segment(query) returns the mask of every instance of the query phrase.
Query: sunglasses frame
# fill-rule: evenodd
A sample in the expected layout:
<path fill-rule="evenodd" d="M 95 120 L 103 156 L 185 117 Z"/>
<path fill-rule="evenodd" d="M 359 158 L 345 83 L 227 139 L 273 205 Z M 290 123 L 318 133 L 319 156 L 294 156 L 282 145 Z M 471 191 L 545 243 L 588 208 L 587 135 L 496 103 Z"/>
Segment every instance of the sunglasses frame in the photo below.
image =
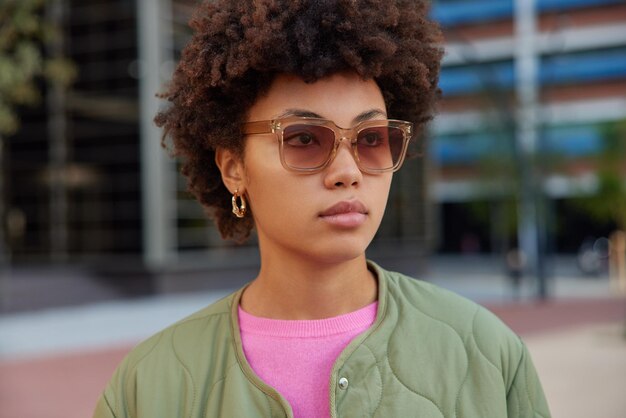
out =
<path fill-rule="evenodd" d="M 413 124 L 407 121 L 388 119 L 363 121 L 350 128 L 344 128 L 340 127 L 330 120 L 308 117 L 287 117 L 277 119 L 247 122 L 242 125 L 242 131 L 243 135 L 275 134 L 278 141 L 280 160 L 283 167 L 289 171 L 309 174 L 320 172 L 330 165 L 336 156 L 338 148 L 342 141 L 346 140 L 350 142 L 352 154 L 358 167 L 362 172 L 370 174 L 377 174 L 396 171 L 402 166 L 413 132 Z M 296 168 L 287 164 L 284 157 L 283 144 L 283 132 L 289 126 L 303 123 L 327 128 L 334 132 L 334 143 L 327 160 L 317 167 L 309 168 Z M 363 167 L 358 155 L 357 142 L 358 134 L 366 128 L 385 126 L 400 129 L 403 133 L 403 140 L 402 149 L 397 162 L 392 167 L 383 169 L 375 169 Z"/>

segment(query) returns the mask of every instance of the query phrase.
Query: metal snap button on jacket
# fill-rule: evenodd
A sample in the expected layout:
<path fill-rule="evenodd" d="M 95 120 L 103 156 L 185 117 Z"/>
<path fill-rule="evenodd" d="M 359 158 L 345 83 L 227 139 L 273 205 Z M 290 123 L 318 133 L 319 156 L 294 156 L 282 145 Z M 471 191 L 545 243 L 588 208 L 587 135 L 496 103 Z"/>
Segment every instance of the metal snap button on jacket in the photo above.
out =
<path fill-rule="evenodd" d="M 338 382 L 339 388 L 343 390 L 345 390 L 348 386 L 349 383 L 347 378 L 343 377 L 341 377 Z"/>

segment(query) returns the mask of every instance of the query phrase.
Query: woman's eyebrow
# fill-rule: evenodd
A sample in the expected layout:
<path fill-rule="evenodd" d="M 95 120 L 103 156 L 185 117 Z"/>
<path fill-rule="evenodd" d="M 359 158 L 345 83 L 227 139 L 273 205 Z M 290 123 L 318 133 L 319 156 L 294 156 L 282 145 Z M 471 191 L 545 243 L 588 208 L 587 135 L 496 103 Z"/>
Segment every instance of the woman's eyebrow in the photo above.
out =
<path fill-rule="evenodd" d="M 324 119 L 322 116 L 314 112 L 302 109 L 288 109 L 276 117 L 277 119 L 291 116 L 304 117 L 319 118 Z M 359 123 L 368 120 L 376 118 L 381 116 L 385 118 L 387 117 L 386 112 L 380 109 L 373 109 L 362 112 L 353 119 L 353 123 Z"/>
<path fill-rule="evenodd" d="M 381 116 L 385 118 L 387 117 L 386 113 L 382 110 L 378 109 L 371 109 L 360 114 L 353 119 L 353 123 L 359 123 L 368 120 L 376 118 Z"/>
<path fill-rule="evenodd" d="M 284 112 L 277 116 L 276 119 L 284 118 L 290 116 L 303 117 L 318 118 L 322 119 L 324 118 L 320 115 L 314 112 L 302 109 L 292 108 L 294 109 L 288 109 Z"/>

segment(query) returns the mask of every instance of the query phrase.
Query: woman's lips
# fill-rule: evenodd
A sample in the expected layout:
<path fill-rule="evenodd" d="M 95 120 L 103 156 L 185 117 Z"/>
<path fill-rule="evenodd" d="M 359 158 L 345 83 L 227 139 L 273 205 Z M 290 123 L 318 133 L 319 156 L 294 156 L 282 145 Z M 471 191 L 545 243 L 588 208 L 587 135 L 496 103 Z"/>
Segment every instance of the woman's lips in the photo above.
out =
<path fill-rule="evenodd" d="M 365 222 L 368 213 L 367 209 L 363 203 L 357 200 L 353 200 L 351 201 L 343 201 L 336 204 L 325 210 L 319 215 L 321 219 L 328 223 L 338 227 L 351 228 L 359 226 Z"/>

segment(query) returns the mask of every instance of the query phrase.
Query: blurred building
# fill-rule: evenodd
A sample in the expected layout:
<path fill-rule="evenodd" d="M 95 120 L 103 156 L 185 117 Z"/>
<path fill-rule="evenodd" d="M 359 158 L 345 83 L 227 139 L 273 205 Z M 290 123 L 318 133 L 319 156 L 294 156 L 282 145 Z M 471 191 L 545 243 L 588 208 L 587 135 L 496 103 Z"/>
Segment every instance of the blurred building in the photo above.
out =
<path fill-rule="evenodd" d="M 444 97 L 440 115 L 434 125 L 432 155 L 436 163 L 438 180 L 434 191 L 435 199 L 439 203 L 440 241 L 439 249 L 443 251 L 498 251 L 513 244 L 507 234 L 511 216 L 506 200 L 512 190 L 502 190 L 497 181 L 504 177 L 514 177 L 508 184 L 514 188 L 519 171 L 513 156 L 517 155 L 515 110 L 518 76 L 519 44 L 516 39 L 516 0 L 439 0 L 434 3 L 433 14 L 445 30 L 447 52 L 440 82 Z M 626 119 L 626 3 L 622 0 L 535 0 L 537 12 L 533 51 L 536 60 L 537 112 L 538 116 L 536 150 L 541 195 L 545 201 L 542 212 L 550 246 L 553 251 L 574 252 L 586 236 L 607 234 L 613 226 L 592 221 L 571 204 L 572 199 L 594 193 L 595 169 L 594 156 L 600 151 L 604 126 L 608 122 Z"/>
<path fill-rule="evenodd" d="M 22 111 L 23 128 L 7 142 L 7 164 L 2 167 L 8 180 L 4 198 L 7 209 L 10 256 L 13 264 L 38 263 L 84 263 L 104 270 L 172 266 L 218 267 L 233 262 L 224 253 L 239 255 L 240 266 L 255 262 L 254 239 L 234 253 L 234 244 L 223 241 L 201 206 L 186 193 L 186 181 L 178 172 L 178 166 L 161 146 L 161 132 L 151 121 L 163 102 L 154 96 L 170 77 L 178 57 L 190 34 L 187 24 L 197 0 L 100 0 L 85 2 L 74 0 L 57 0 L 49 7 L 63 7 L 64 53 L 79 67 L 78 79 L 67 94 L 52 91 L 44 92 L 46 99 L 41 107 Z M 388 210 L 389 214 L 377 236 L 377 242 L 402 242 L 414 249 L 425 248 L 425 187 L 412 187 L 426 182 L 424 165 L 415 160 L 398 176 Z"/>
<path fill-rule="evenodd" d="M 102 1 L 84 2 L 71 0 L 63 2 L 63 21 L 58 22 L 64 30 L 64 48 L 66 55 L 77 64 L 79 72 L 78 78 L 69 92 L 59 97 L 53 91 L 44 92 L 46 99 L 40 108 L 22 111 L 22 129 L 8 141 L 6 174 L 8 182 L 5 198 L 8 211 L 8 236 L 13 263 L 27 262 L 72 261 L 109 254 L 137 253 L 141 251 L 141 193 L 137 64 L 137 30 L 135 1 Z"/>
<path fill-rule="evenodd" d="M 189 33 L 186 25 L 196 0 L 64 0 L 63 4 L 66 54 L 79 66 L 79 79 L 67 94 L 48 92 L 46 103 L 38 109 L 23 111 L 23 129 L 8 142 L 8 164 L 2 168 L 9 181 L 4 197 L 8 210 L 8 232 L 13 262 L 93 262 L 110 268 L 135 263 L 156 266 L 171 263 L 221 263 L 224 249 L 233 245 L 223 242 L 198 203 L 185 194 L 185 181 L 160 146 L 160 133 L 150 122 L 160 103 L 154 95 L 169 77 Z M 397 175 L 385 220 L 373 248 L 383 251 L 387 242 L 404 243 L 422 253 L 434 248 L 443 251 L 497 251 L 497 228 L 473 214 L 487 209 L 487 219 L 494 219 L 492 200 L 497 194 L 489 191 L 482 166 L 489 156 L 511 154 L 515 127 L 515 53 L 513 0 L 439 0 L 433 4 L 433 15 L 445 28 L 448 49 L 440 82 L 444 96 L 439 117 L 432 127 L 428 161 L 413 160 Z M 594 167 L 587 158 L 597 150 L 602 121 L 626 119 L 626 4 L 621 0 L 538 0 L 538 45 L 540 104 L 539 149 L 564 156 L 563 169 L 544 178 L 545 194 L 559 207 L 571 196 L 592 192 L 589 186 Z M 570 218 L 583 228 L 578 235 L 596 233 L 593 223 Z M 424 203 L 428 194 L 438 203 L 436 211 Z M 557 249 L 572 250 L 571 246 L 558 244 Z"/>

